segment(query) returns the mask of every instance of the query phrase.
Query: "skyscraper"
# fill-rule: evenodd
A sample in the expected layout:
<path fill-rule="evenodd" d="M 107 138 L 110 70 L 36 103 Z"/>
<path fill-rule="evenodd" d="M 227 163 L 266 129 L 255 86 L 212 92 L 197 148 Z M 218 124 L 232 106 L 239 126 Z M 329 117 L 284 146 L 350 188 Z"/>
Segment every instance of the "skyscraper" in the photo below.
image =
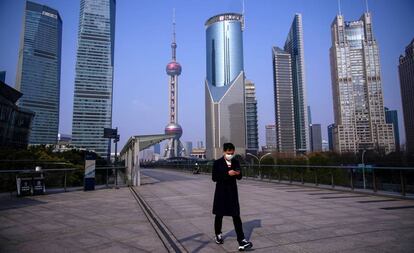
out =
<path fill-rule="evenodd" d="M 102 157 L 106 157 L 109 151 L 110 140 L 103 138 L 104 128 L 112 128 L 113 75 L 114 65 L 115 11 L 115 0 L 81 0 L 78 39 L 78 45 L 76 66 L 75 87 L 73 112 L 72 135 L 72 143 L 75 147 L 88 149 L 94 151 Z"/>
<path fill-rule="evenodd" d="M 276 126 L 274 125 L 267 125 L 266 124 L 265 129 L 266 148 L 268 150 L 275 150 L 277 149 L 276 138 Z"/>
<path fill-rule="evenodd" d="M 296 150 L 300 152 L 305 152 L 310 150 L 309 128 L 308 121 L 306 87 L 305 76 L 304 43 L 303 36 L 302 15 L 298 13 L 295 15 L 283 49 L 291 55 L 291 70 L 293 94 L 294 115 L 295 127 L 295 142 Z"/>
<path fill-rule="evenodd" d="M 390 110 L 386 107 L 384 108 L 385 112 L 386 123 L 392 124 L 393 125 L 395 144 L 395 149 L 396 151 L 400 151 L 400 143 L 399 132 L 398 115 L 397 110 Z"/>
<path fill-rule="evenodd" d="M 399 75 L 401 92 L 403 111 L 405 128 L 406 138 L 406 149 L 408 153 L 414 153 L 414 38 L 410 43 L 405 50 L 405 56 L 401 55 L 399 59 Z"/>
<path fill-rule="evenodd" d="M 331 124 L 327 126 L 328 133 L 328 137 L 329 151 L 334 151 L 334 142 L 333 131 L 335 127 L 335 124 Z"/>
<path fill-rule="evenodd" d="M 20 44 L 16 80 L 16 89 L 24 94 L 18 102 L 19 106 L 29 109 L 36 113 L 33 120 L 31 133 L 29 139 L 29 144 L 56 144 L 57 140 L 59 124 L 60 86 L 61 60 L 62 22 L 59 12 L 47 6 L 28 1 L 26 3 Z"/>
<path fill-rule="evenodd" d="M 276 148 L 278 152 L 291 153 L 291 154 L 296 152 L 295 122 L 294 109 L 294 99 L 292 83 L 291 66 L 291 55 L 287 52 L 277 47 L 273 47 L 272 53 L 273 65 L 274 93 L 276 138 Z"/>
<path fill-rule="evenodd" d="M 218 159 L 222 154 L 222 145 L 227 142 L 231 142 L 235 145 L 237 153 L 244 154 L 246 149 L 245 99 L 245 81 L 243 63 L 243 16 L 235 13 L 227 13 L 214 16 L 207 20 L 205 24 L 206 30 L 206 69 L 207 75 L 205 83 L 206 123 L 206 155 L 207 159 Z"/>
<path fill-rule="evenodd" d="M 319 124 L 311 124 L 310 128 L 311 146 L 311 151 L 314 152 L 321 152 L 322 150 L 322 142 L 321 125 Z"/>
<path fill-rule="evenodd" d="M 250 80 L 245 79 L 245 92 L 246 114 L 246 121 L 247 143 L 247 152 L 251 153 L 256 154 L 259 148 L 258 135 L 258 127 L 257 108 L 257 104 L 255 88 L 255 84 Z"/>
<path fill-rule="evenodd" d="M 176 61 L 176 50 L 177 46 L 176 42 L 175 23 L 175 10 L 173 16 L 173 36 L 171 45 L 172 53 L 172 58 L 171 62 L 167 64 L 166 71 L 169 78 L 169 124 L 165 128 L 165 134 L 175 134 L 174 138 L 170 139 L 166 147 L 164 156 L 168 158 L 175 157 L 179 157 L 184 155 L 185 149 L 183 145 L 180 140 L 183 132 L 181 127 L 178 123 L 178 77 L 181 73 L 182 69 L 181 65 Z"/>
<path fill-rule="evenodd" d="M 367 12 L 361 16 L 360 20 L 346 22 L 341 14 L 337 15 L 331 26 L 332 44 L 330 51 L 331 70 L 333 101 L 335 124 L 333 133 L 336 152 L 357 152 L 361 150 L 371 149 L 387 153 L 391 152 L 395 150 L 395 144 L 392 124 L 386 124 L 385 117 L 380 72 L 379 50 L 373 34 L 371 13 Z"/>

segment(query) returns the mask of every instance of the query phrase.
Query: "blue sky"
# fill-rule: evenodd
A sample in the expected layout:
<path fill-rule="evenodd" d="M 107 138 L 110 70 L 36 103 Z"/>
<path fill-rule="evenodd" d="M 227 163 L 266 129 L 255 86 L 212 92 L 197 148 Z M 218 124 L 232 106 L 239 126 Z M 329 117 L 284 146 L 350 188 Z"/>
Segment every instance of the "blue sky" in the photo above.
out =
<path fill-rule="evenodd" d="M 225 12 L 241 12 L 241 0 L 117 0 L 115 50 L 113 126 L 118 127 L 121 135 L 121 147 L 131 135 L 163 133 L 168 120 L 168 81 L 164 66 L 170 61 L 171 23 L 172 9 L 176 7 L 177 37 L 177 59 L 184 68 L 179 80 L 179 121 L 184 131 L 182 141 L 196 141 L 205 139 L 204 108 L 205 51 L 205 33 L 204 22 L 211 16 Z M 244 35 L 244 59 L 246 76 L 255 82 L 257 91 L 260 145 L 264 145 L 265 139 L 264 125 L 274 123 L 273 85 L 271 57 L 271 46 L 283 46 L 295 12 L 303 14 L 306 76 L 308 103 L 311 107 L 313 123 L 321 123 L 323 138 L 327 139 L 326 126 L 333 122 L 333 112 L 329 57 L 329 49 L 331 45 L 330 26 L 338 10 L 337 0 L 245 0 L 246 28 Z M 404 141 L 401 100 L 397 67 L 399 56 L 414 36 L 414 14 L 414 0 L 369 0 L 369 8 L 373 16 L 374 34 L 379 44 L 385 106 L 397 110 L 400 121 L 400 136 Z M 71 133 L 73 97 L 79 12 L 79 0 L 35 0 L 40 3 L 58 10 L 63 20 L 60 133 Z M 0 24 L 2 36 L 0 44 L 0 70 L 7 70 L 6 83 L 14 87 L 15 83 L 19 41 L 22 25 L 24 6 L 24 0 L 0 0 Z M 365 10 L 365 0 L 342 0 L 342 12 L 346 20 L 358 20 Z"/>

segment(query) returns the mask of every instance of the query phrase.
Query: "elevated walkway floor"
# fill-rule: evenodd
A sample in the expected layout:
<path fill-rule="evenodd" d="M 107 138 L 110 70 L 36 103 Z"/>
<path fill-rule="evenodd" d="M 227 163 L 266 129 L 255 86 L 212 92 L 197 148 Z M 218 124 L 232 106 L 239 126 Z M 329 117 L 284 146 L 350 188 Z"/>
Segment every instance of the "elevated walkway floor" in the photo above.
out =
<path fill-rule="evenodd" d="M 227 217 L 223 220 L 224 245 L 216 245 L 213 241 L 213 225 L 214 217 L 211 213 L 214 189 L 215 186 L 209 175 L 195 175 L 160 169 L 143 169 L 143 185 L 132 190 L 125 187 L 118 189 L 104 189 L 91 192 L 78 191 L 40 196 L 8 199 L 0 198 L 0 252 L 168 252 L 153 221 L 148 218 L 148 209 L 164 230 L 165 234 L 185 252 L 233 252 L 237 250 L 236 237 L 231 219 Z M 242 180 L 238 183 L 242 218 L 245 235 L 254 243 L 254 252 L 411 252 L 414 247 L 414 201 L 307 187 L 249 180 Z M 147 207 L 145 211 L 134 196 L 134 190 Z"/>

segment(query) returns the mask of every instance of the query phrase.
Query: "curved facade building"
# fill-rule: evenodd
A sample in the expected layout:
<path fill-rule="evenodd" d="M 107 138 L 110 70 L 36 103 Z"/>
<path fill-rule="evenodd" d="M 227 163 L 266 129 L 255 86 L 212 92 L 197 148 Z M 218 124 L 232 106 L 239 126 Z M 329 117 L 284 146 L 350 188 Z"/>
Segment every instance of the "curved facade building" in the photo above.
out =
<path fill-rule="evenodd" d="M 211 17 L 205 24 L 206 28 L 206 79 L 205 83 L 206 121 L 206 159 L 218 159 L 222 154 L 222 145 L 227 142 L 231 142 L 235 145 L 237 153 L 244 154 L 246 149 L 246 130 L 245 107 L 245 79 L 243 67 L 243 42 L 242 38 L 243 28 L 243 16 L 235 13 L 226 13 Z"/>
<path fill-rule="evenodd" d="M 230 13 L 215 16 L 209 19 L 206 23 L 206 45 L 207 53 L 206 57 L 207 61 L 207 81 L 214 86 L 220 87 L 228 85 L 243 71 L 243 52 L 242 29 L 242 15 L 238 14 Z"/>

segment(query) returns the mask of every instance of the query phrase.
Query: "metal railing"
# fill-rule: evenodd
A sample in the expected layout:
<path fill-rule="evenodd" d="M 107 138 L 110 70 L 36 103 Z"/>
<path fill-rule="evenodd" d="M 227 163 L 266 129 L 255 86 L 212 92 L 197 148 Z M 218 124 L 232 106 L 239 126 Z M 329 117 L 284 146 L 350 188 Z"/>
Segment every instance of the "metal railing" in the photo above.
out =
<path fill-rule="evenodd" d="M 340 187 L 348 188 L 353 191 L 354 189 L 370 191 L 376 193 L 379 191 L 390 192 L 396 192 L 403 196 L 410 194 L 414 194 L 414 167 L 372 167 L 368 165 L 360 166 L 325 166 L 303 165 L 243 165 L 241 169 L 244 177 L 250 178 L 258 180 L 282 182 L 291 184 L 294 183 L 335 188 Z M 212 164 L 193 165 L 195 164 L 163 164 L 161 168 L 169 168 L 189 172 L 211 173 L 212 168 Z"/>
<path fill-rule="evenodd" d="M 44 178 L 46 189 L 53 189 L 62 188 L 66 192 L 69 187 L 83 187 L 84 183 L 84 169 L 74 168 L 49 168 L 38 171 L 34 169 L 9 169 L 11 170 L 4 169 L 0 170 L 0 192 L 12 192 L 16 191 L 16 179 L 20 174 L 37 173 L 42 173 Z M 107 166 L 105 167 L 96 167 L 95 174 L 95 184 L 99 186 L 100 185 L 108 187 L 111 186 L 117 187 L 126 184 L 125 171 L 125 167 L 119 166 Z"/>

